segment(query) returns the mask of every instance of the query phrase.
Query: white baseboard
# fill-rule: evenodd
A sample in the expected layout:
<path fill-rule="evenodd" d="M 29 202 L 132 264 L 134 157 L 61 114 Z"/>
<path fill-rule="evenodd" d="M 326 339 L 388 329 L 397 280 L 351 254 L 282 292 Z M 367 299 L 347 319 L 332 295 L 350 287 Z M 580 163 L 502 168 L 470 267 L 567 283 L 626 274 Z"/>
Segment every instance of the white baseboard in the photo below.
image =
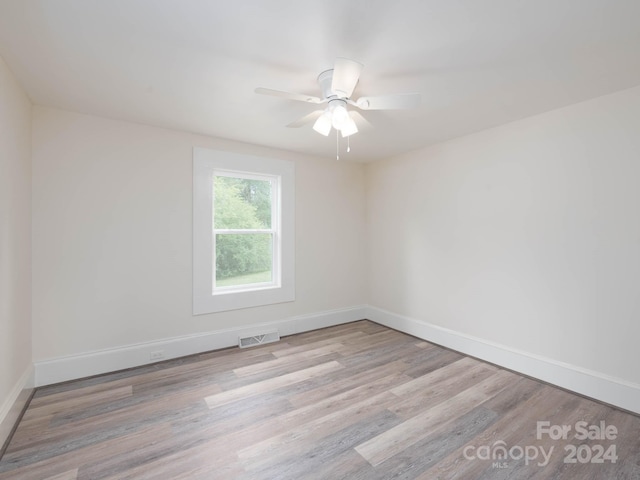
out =
<path fill-rule="evenodd" d="M 603 402 L 640 414 L 640 385 L 580 367 L 511 348 L 421 321 L 369 306 L 366 310 L 366 318 L 378 323 L 425 340 L 495 364 Z"/>
<path fill-rule="evenodd" d="M 238 345 L 238 337 L 258 334 L 262 332 L 278 330 L 281 336 L 289 335 L 364 319 L 366 309 L 365 305 L 342 309 L 322 312 L 289 318 L 284 320 L 210 332 L 124 346 L 120 347 L 39 361 L 35 362 L 35 386 L 42 386 L 85 377 L 153 363 L 150 359 L 151 353 L 161 351 L 165 360 Z"/>
<path fill-rule="evenodd" d="M 10 434 L 27 402 L 34 387 L 34 369 L 31 365 L 23 374 L 15 385 L 2 405 L 0 409 L 0 450 Z"/>

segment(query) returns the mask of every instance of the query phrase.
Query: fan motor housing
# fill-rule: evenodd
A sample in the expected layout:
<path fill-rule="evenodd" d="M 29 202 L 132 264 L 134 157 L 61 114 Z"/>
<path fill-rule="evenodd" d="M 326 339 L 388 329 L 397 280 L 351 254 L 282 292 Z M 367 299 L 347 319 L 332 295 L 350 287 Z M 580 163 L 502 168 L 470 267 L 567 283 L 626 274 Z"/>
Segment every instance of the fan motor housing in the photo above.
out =
<path fill-rule="evenodd" d="M 332 97 L 336 98 L 337 96 L 332 90 L 332 86 L 333 74 L 334 70 L 330 69 L 323 72 L 318 76 L 318 83 L 322 91 L 323 98 L 327 99 L 331 99 Z"/>

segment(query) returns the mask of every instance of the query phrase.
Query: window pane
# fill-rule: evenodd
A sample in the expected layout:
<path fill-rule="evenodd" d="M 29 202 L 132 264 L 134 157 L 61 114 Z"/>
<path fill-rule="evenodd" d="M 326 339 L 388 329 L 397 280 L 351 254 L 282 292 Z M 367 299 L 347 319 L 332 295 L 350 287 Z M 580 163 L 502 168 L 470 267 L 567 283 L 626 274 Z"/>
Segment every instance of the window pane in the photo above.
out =
<path fill-rule="evenodd" d="M 214 176 L 214 228 L 221 229 L 266 229 L 271 228 L 271 199 L 272 185 L 270 180 L 258 180 L 221 176 Z"/>
<path fill-rule="evenodd" d="M 272 234 L 266 233 L 250 234 L 216 234 L 216 287 L 235 286 L 271 282 L 273 277 L 272 272 L 272 256 L 273 252 L 272 245 Z"/>

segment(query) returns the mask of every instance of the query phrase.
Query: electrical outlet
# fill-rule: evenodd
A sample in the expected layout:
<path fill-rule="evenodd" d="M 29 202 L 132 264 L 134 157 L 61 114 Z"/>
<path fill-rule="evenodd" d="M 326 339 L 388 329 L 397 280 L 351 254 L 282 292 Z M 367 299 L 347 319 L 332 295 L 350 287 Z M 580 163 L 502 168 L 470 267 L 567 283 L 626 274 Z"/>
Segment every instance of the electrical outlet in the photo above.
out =
<path fill-rule="evenodd" d="M 164 352 L 162 351 L 154 351 L 150 353 L 150 360 L 152 361 L 156 361 L 164 359 Z"/>

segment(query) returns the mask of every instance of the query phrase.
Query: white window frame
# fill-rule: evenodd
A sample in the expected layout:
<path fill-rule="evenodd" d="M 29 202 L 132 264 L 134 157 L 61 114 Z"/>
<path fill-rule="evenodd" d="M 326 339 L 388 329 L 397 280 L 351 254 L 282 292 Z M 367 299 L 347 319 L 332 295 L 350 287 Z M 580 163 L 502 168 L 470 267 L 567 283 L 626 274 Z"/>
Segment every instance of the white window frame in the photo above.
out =
<path fill-rule="evenodd" d="M 193 314 L 197 315 L 286 302 L 295 301 L 295 177 L 294 162 L 195 147 L 193 154 Z M 272 282 L 229 287 L 215 287 L 215 233 L 223 230 L 213 227 L 213 181 L 215 175 L 225 175 L 234 177 L 276 180 L 276 188 L 272 188 L 272 226 L 264 232 L 274 232 Z M 255 233 L 252 229 L 246 233 Z"/>

